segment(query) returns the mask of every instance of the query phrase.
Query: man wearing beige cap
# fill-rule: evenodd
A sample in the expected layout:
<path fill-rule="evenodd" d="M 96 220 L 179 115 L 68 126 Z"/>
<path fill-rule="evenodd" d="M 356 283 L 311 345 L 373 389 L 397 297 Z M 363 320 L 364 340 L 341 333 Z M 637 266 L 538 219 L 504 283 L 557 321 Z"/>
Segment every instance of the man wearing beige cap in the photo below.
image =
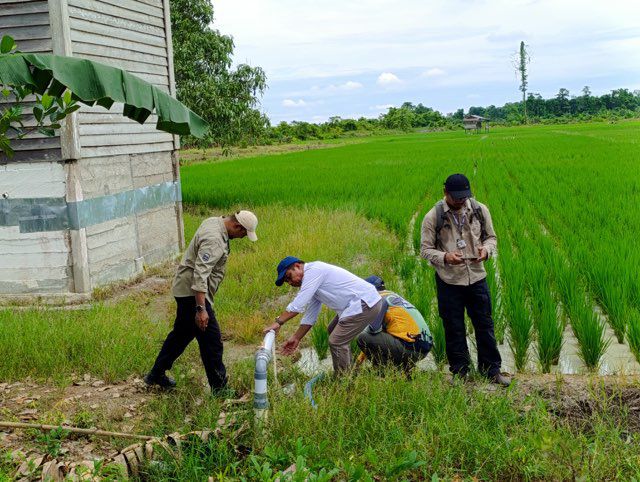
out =
<path fill-rule="evenodd" d="M 224 217 L 212 217 L 204 220 L 196 232 L 185 253 L 174 277 L 172 292 L 177 304 L 177 311 L 173 329 L 167 337 L 151 371 L 143 378 L 148 385 L 157 385 L 164 388 L 173 388 L 176 382 L 165 374 L 191 341 L 196 338 L 198 342 L 201 356 L 213 395 L 223 394 L 227 383 L 226 370 L 222 360 L 223 348 L 220 329 L 212 307 L 214 296 L 223 278 L 230 249 L 229 239 L 248 237 L 252 241 L 256 241 L 257 216 L 249 211 L 243 210 Z"/>

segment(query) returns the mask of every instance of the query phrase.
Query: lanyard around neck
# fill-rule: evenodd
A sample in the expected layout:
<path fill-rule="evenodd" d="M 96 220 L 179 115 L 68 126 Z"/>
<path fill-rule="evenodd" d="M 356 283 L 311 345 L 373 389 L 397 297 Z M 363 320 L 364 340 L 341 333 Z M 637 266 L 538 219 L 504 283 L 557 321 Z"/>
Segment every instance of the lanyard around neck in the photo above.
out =
<path fill-rule="evenodd" d="M 467 221 L 467 213 L 463 212 L 460 218 L 452 211 L 451 212 L 454 223 L 460 234 L 460 236 L 462 236 L 464 227 Z"/>

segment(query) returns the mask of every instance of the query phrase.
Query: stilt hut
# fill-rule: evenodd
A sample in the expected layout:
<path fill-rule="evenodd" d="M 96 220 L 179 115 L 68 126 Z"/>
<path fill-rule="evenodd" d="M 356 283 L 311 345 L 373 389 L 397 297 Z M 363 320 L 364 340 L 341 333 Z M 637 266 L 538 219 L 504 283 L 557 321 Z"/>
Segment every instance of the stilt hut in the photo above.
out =
<path fill-rule="evenodd" d="M 17 143 L 14 158 L 0 157 L 0 298 L 52 296 L 66 299 L 87 298 L 96 287 L 134 277 L 150 266 L 175 256 L 182 248 L 183 236 L 180 183 L 177 155 L 178 137 L 156 130 L 154 115 L 141 125 L 122 116 L 122 105 L 115 104 L 111 109 L 84 106 L 66 120 L 58 136 L 52 138 L 34 135 Z M 22 52 L 50 53 L 90 59 L 125 69 L 175 96 L 169 0 L 0 0 L 0 35 L 12 35 Z"/>
<path fill-rule="evenodd" d="M 484 129 L 485 132 L 488 132 L 489 128 L 489 119 L 476 115 L 468 115 L 463 118 L 463 126 L 466 133 L 476 133 L 481 131 Z"/>

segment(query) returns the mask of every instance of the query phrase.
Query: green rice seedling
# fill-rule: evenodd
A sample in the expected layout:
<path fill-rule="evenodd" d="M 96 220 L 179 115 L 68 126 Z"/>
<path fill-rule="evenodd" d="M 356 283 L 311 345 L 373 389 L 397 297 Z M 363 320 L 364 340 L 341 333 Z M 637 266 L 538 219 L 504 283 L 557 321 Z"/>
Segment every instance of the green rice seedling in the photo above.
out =
<path fill-rule="evenodd" d="M 528 291 L 537 343 L 536 350 L 541 368 L 543 373 L 549 373 L 551 366 L 558 363 L 563 341 L 564 322 L 557 312 L 557 304 L 552 293 L 548 277 L 545 272 L 545 267 L 540 259 L 530 259 L 528 263 Z"/>
<path fill-rule="evenodd" d="M 522 293 L 523 288 L 521 284 L 511 283 L 511 287 L 507 291 L 507 295 L 506 312 L 508 317 L 509 327 L 509 344 L 514 357 L 515 364 L 518 371 L 523 371 L 526 367 L 529 355 L 528 351 L 533 337 L 532 323 L 529 315 L 524 297 Z"/>
<path fill-rule="evenodd" d="M 503 344 L 505 335 L 506 327 L 505 319 L 501 312 L 501 308 L 498 303 L 499 298 L 498 295 L 498 288 L 496 272 L 496 263 L 495 259 L 490 259 L 485 263 L 485 267 L 487 274 L 486 280 L 489 287 L 494 325 L 494 333 L 499 344 Z"/>
<path fill-rule="evenodd" d="M 627 338 L 629 346 L 637 361 L 640 362 L 640 313 L 637 309 L 633 308 L 629 308 L 628 317 L 628 327 Z"/>
<path fill-rule="evenodd" d="M 529 348 L 531 344 L 533 335 L 533 327 L 526 303 L 526 290 L 524 266 L 514 255 L 510 245 L 506 244 L 501 253 L 500 259 L 503 277 L 504 299 L 504 313 L 507 320 L 509 345 L 514 357 L 515 364 L 518 371 L 523 371 L 526 367 L 529 355 Z"/>
<path fill-rule="evenodd" d="M 329 347 L 329 338 L 327 316 L 326 309 L 313 327 L 311 333 L 311 341 L 320 361 L 327 357 Z"/>
<path fill-rule="evenodd" d="M 628 287 L 631 282 L 627 276 L 621 276 L 619 272 L 619 267 L 612 265 L 609 260 L 598 260 L 596 269 L 589 270 L 587 275 L 594 289 L 596 299 L 607 315 L 610 324 L 616 336 L 618 343 L 623 343 L 627 327 L 627 320 L 629 292 L 630 291 Z"/>
<path fill-rule="evenodd" d="M 605 339 L 605 325 L 598 315 L 589 304 L 584 301 L 568 307 L 569 315 L 573 331 L 579 344 L 579 356 L 589 370 L 594 371 L 599 367 L 600 361 L 610 344 L 611 339 Z"/>
<path fill-rule="evenodd" d="M 419 264 L 418 260 L 414 257 L 405 255 L 401 257 L 398 261 L 398 274 L 400 278 L 406 281 L 411 281 L 414 277 Z"/>
<path fill-rule="evenodd" d="M 532 306 L 533 310 L 534 322 L 537 332 L 537 353 L 539 362 L 543 373 L 549 373 L 552 365 L 557 365 L 558 363 L 563 341 L 564 325 L 562 319 L 557 316 L 557 305 L 549 289 L 541 283 L 539 283 Z"/>
<path fill-rule="evenodd" d="M 570 313 L 571 307 L 579 305 L 584 302 L 584 293 L 581 293 L 577 280 L 571 270 L 566 264 L 562 263 L 555 266 L 555 270 L 554 272 L 557 282 L 559 294 L 566 312 Z"/>

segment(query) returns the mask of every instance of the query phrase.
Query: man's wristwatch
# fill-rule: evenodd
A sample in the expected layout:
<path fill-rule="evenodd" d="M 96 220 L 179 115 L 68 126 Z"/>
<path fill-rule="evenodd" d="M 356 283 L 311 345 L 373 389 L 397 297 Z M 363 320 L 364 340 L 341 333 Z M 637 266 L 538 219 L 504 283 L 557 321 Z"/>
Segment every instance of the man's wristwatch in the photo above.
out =
<path fill-rule="evenodd" d="M 285 322 L 281 320 L 280 319 L 278 315 L 275 319 L 275 322 L 280 326 L 282 326 Z"/>
<path fill-rule="evenodd" d="M 206 310 L 205 306 L 203 305 L 196 305 L 196 312 L 200 313 Z"/>

